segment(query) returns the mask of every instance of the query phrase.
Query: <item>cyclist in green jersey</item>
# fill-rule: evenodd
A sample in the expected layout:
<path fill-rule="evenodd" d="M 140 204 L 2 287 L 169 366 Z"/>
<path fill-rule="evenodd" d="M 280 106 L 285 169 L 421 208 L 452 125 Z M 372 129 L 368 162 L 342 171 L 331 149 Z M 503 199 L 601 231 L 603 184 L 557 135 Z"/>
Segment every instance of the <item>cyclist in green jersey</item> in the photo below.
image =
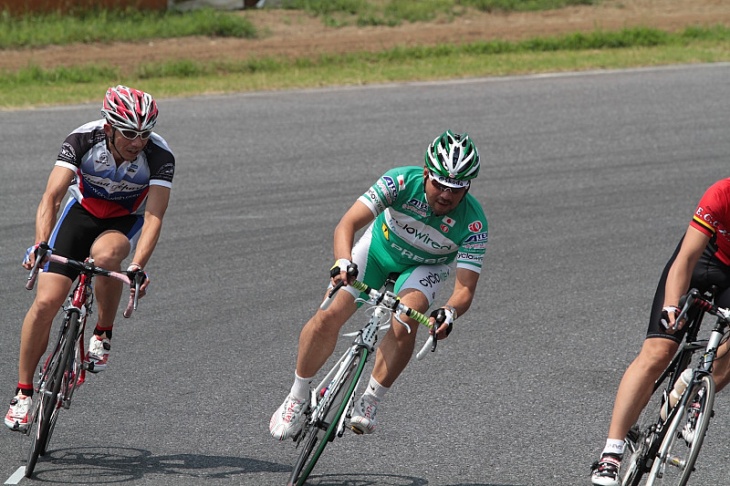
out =
<path fill-rule="evenodd" d="M 400 167 L 388 171 L 356 201 L 340 220 L 334 232 L 334 262 L 331 286 L 349 278 L 346 269 L 352 264 L 359 269 L 358 279 L 375 288 L 380 287 L 391 272 L 399 273 L 394 289 L 408 307 L 425 313 L 435 300 L 438 291 L 453 272 L 455 276 L 454 290 L 444 305 L 431 313 L 432 323 L 439 313 L 444 320 L 437 330 L 436 339 L 444 339 L 451 330 L 455 319 L 467 311 L 472 302 L 480 274 L 487 241 L 487 221 L 480 204 L 468 191 L 480 168 L 479 154 L 469 135 L 454 133 L 448 130 L 430 144 L 425 155 L 425 166 Z M 270 419 L 271 435 L 281 440 L 295 436 L 303 425 L 313 377 L 333 352 L 341 328 L 357 309 L 355 299 L 360 294 L 350 286 L 345 286 L 327 310 L 318 310 L 303 328 L 300 335 L 294 383 L 288 396 Z M 356 403 L 350 426 L 362 433 L 374 432 L 376 410 L 382 398 L 409 362 L 414 349 L 417 324 L 413 323 L 410 334 L 402 325 L 393 323 L 377 350 L 375 364 L 367 389 Z M 368 227 L 354 246 L 355 233 Z"/>

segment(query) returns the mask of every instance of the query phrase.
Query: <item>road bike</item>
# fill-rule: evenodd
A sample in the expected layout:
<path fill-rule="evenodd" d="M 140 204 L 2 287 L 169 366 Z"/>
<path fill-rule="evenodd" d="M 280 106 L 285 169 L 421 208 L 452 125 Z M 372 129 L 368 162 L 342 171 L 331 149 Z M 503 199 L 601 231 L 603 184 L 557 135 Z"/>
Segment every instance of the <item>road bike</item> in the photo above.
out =
<path fill-rule="evenodd" d="M 401 319 L 402 314 L 431 329 L 435 327 L 429 323 L 429 317 L 404 305 L 393 291 L 393 287 L 398 274 L 390 274 L 383 285 L 382 292 L 356 280 L 349 285 L 368 296 L 367 299 L 357 298 L 355 302 L 365 304 L 370 315 L 366 325 L 358 331 L 342 335 L 348 337 L 354 337 L 352 344 L 311 392 L 309 407 L 302 431 L 294 437 L 297 447 L 301 450 L 287 485 L 303 485 L 311 473 L 327 444 L 337 437 L 342 437 L 348 425 L 354 405 L 355 395 L 366 363 L 370 355 L 374 352 L 378 337 L 378 331 L 387 329 L 392 316 L 410 332 L 410 326 Z M 416 355 L 420 360 L 427 354 L 428 350 L 435 351 L 437 341 L 432 331 L 427 341 Z M 344 285 L 342 281 L 330 291 L 320 307 L 324 310 L 329 306 L 338 290 Z M 353 432 L 358 433 L 357 429 L 353 428 Z"/>
<path fill-rule="evenodd" d="M 703 295 L 693 288 L 687 295 L 676 322 L 686 321 L 687 333 L 683 342 L 670 363 L 655 383 L 652 400 L 640 419 L 630 430 L 625 442 L 628 455 L 621 486 L 638 486 L 646 474 L 646 486 L 668 485 L 685 486 L 693 471 L 712 416 L 715 393 L 715 385 L 711 374 L 714 361 L 718 358 L 718 347 L 725 342 L 730 325 L 730 309 L 716 307 L 712 302 L 712 292 Z M 701 323 L 706 313 L 717 317 L 708 339 L 697 340 Z M 672 390 L 680 390 L 684 385 L 677 385 L 684 374 L 686 386 L 674 405 L 668 400 Z M 689 368 L 693 357 L 698 351 L 702 351 L 695 368 Z M 655 392 L 663 386 L 665 387 L 661 394 Z"/>
<path fill-rule="evenodd" d="M 95 276 L 102 276 L 118 280 L 135 289 L 122 316 L 129 317 L 137 307 L 137 300 L 144 277 L 142 272 L 126 273 L 111 271 L 95 266 L 94 261 L 90 258 L 83 262 L 70 259 L 53 254 L 51 248 L 45 244 L 41 244 L 36 252 L 36 260 L 25 287 L 30 290 L 34 287 L 41 265 L 47 261 L 60 263 L 79 271 L 79 276 L 63 310 L 63 318 L 53 350 L 40 368 L 28 427 L 25 433 L 31 436 L 30 449 L 24 473 L 26 477 L 31 478 L 39 456 L 45 455 L 61 408 L 69 409 L 75 390 L 84 383 L 86 371 L 94 372 L 94 363 L 85 361 L 84 332 L 87 318 L 93 311 L 93 302 L 94 298 L 92 281 Z"/>

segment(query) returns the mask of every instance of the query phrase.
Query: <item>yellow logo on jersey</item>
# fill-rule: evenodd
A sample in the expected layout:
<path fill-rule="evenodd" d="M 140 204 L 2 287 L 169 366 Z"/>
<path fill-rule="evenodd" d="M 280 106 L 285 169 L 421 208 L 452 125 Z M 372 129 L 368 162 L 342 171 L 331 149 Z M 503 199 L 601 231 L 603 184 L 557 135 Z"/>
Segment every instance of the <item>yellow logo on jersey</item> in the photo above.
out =
<path fill-rule="evenodd" d="M 383 233 L 386 240 L 389 240 L 389 229 L 386 223 L 383 223 L 381 228 Z"/>

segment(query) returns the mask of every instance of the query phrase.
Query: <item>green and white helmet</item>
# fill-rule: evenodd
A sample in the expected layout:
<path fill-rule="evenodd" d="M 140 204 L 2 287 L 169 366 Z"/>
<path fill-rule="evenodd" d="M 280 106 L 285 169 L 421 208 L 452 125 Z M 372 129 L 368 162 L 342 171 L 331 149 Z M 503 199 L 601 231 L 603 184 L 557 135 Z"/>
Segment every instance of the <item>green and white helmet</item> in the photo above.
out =
<path fill-rule="evenodd" d="M 477 178 L 480 167 L 480 158 L 477 148 L 467 134 L 455 134 L 451 130 L 447 130 L 430 144 L 425 155 L 425 164 L 430 172 L 431 177 L 436 179 L 440 183 L 450 187 L 456 188 L 469 187 L 471 179 Z"/>

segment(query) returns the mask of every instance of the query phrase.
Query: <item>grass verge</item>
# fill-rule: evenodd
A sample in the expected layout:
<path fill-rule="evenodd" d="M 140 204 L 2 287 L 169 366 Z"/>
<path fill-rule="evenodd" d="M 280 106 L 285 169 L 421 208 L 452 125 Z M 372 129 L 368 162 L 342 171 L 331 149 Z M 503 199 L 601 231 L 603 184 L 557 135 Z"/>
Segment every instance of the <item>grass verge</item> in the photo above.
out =
<path fill-rule="evenodd" d="M 13 73 L 0 73 L 0 108 L 26 108 L 41 105 L 64 104 L 98 100 L 108 86 L 119 83 L 131 85 L 150 92 L 158 98 L 188 96 L 203 93 L 220 93 L 398 82 L 599 69 L 608 69 L 675 64 L 730 61 L 730 28 L 718 26 L 711 28 L 689 28 L 679 33 L 670 33 L 654 29 L 638 28 L 612 32 L 597 31 L 590 34 L 575 34 L 552 38 L 538 38 L 517 42 L 498 41 L 430 47 L 397 48 L 377 53 L 359 53 L 343 55 L 329 55 L 311 59 L 257 58 L 239 62 L 209 62 L 178 61 L 153 65 L 144 64 L 132 75 L 122 77 L 114 67 L 95 66 L 45 70 L 38 67 L 27 68 Z"/>

